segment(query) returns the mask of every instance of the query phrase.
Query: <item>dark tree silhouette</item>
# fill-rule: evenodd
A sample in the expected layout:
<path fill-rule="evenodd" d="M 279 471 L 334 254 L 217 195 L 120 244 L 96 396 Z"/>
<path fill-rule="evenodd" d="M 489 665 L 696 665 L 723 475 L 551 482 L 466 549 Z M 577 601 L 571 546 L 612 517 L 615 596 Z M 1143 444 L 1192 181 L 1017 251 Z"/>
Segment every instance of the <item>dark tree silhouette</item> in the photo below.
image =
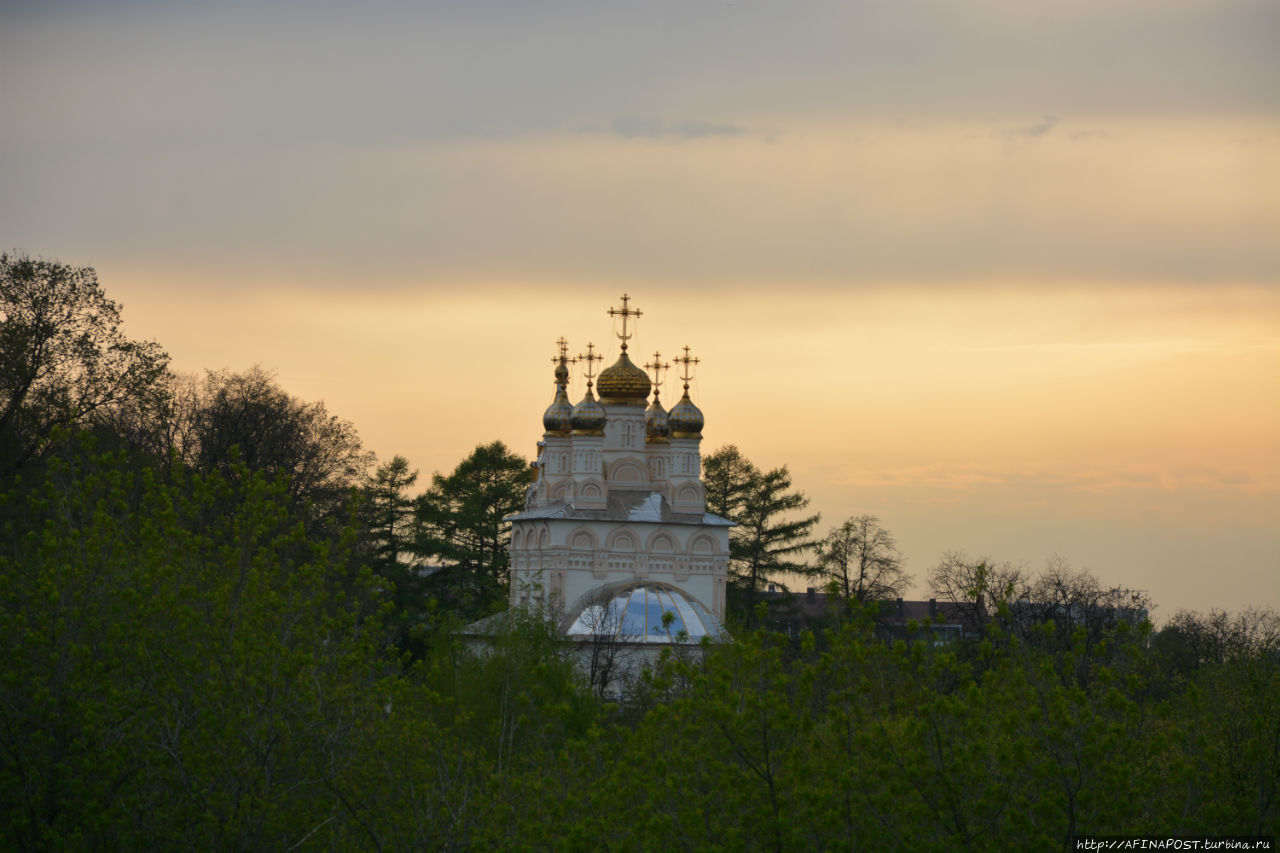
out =
<path fill-rule="evenodd" d="M 131 341 L 121 331 L 120 306 L 106 296 L 92 267 L 74 267 L 53 261 L 0 254 L 0 474 L 11 472 L 40 455 L 54 431 L 61 426 L 84 426 L 106 417 L 112 409 L 149 392 L 164 373 L 169 358 L 155 342 Z"/>

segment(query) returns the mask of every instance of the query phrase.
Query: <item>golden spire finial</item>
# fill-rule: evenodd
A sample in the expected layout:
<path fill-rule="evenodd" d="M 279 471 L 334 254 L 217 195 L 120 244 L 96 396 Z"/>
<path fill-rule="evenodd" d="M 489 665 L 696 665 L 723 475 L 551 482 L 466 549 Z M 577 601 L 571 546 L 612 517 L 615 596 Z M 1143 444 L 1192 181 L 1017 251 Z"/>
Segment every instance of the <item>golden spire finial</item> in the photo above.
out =
<path fill-rule="evenodd" d="M 684 381 L 684 390 L 687 392 L 689 388 L 689 382 L 692 378 L 692 366 L 700 363 L 699 359 L 695 357 L 690 357 L 690 346 L 683 346 L 683 356 L 674 358 L 673 362 L 681 366 L 680 378 Z"/>
<path fill-rule="evenodd" d="M 670 368 L 670 364 L 660 362 L 660 352 L 656 351 L 653 356 L 654 362 L 643 365 L 645 368 L 653 371 L 654 375 L 653 381 L 654 395 L 655 403 L 658 399 L 659 395 L 659 389 L 662 383 L 661 378 L 662 372 Z"/>
<path fill-rule="evenodd" d="M 587 353 L 576 356 L 573 360 L 575 364 L 582 360 L 586 362 L 585 374 L 587 379 L 588 393 L 592 387 L 595 374 L 592 364 L 594 362 L 603 360 L 603 355 L 594 354 L 594 348 L 593 344 L 589 342 L 587 346 Z"/>
<path fill-rule="evenodd" d="M 627 324 L 628 318 L 632 317 L 639 318 L 642 312 L 638 309 L 628 309 L 630 299 L 629 295 L 624 292 L 621 298 L 624 306 L 620 309 L 610 308 L 607 313 L 611 316 L 622 316 L 622 332 L 617 335 L 622 342 L 621 346 L 621 350 L 624 354 L 627 349 L 627 341 L 632 335 L 627 333 Z"/>

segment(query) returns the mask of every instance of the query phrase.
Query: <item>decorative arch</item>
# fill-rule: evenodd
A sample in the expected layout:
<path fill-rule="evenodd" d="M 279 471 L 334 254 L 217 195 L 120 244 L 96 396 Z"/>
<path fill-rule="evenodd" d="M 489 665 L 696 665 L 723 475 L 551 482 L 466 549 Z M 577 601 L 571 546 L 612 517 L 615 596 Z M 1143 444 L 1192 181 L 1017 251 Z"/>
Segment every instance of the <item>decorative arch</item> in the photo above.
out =
<path fill-rule="evenodd" d="M 567 541 L 571 549 L 576 550 L 596 550 L 598 546 L 598 540 L 594 533 L 587 527 L 583 526 L 575 529 L 568 536 Z"/>
<path fill-rule="evenodd" d="M 714 540 L 709 535 L 701 534 L 693 538 L 689 546 L 689 553 L 697 555 L 710 555 L 715 553 L 716 547 Z"/>
<path fill-rule="evenodd" d="M 561 481 L 554 486 L 551 490 L 550 496 L 550 500 L 554 502 L 561 501 L 566 501 L 568 498 L 569 486 L 569 482 L 565 481 Z"/>
<path fill-rule="evenodd" d="M 602 497 L 603 493 L 601 486 L 598 483 L 589 481 L 583 484 L 579 491 L 581 497 L 586 498 L 594 499 Z"/>
<path fill-rule="evenodd" d="M 521 550 L 524 546 L 524 536 L 523 531 L 513 525 L 511 536 L 511 550 Z"/>
<path fill-rule="evenodd" d="M 541 530 L 539 536 L 539 548 L 542 550 L 547 550 L 550 546 L 550 534 L 548 529 L 544 526 Z"/>
<path fill-rule="evenodd" d="M 606 543 L 606 550 L 613 552 L 623 551 L 632 552 L 638 550 L 639 538 L 630 528 L 625 527 L 613 531 L 609 536 Z"/>
<path fill-rule="evenodd" d="M 662 554 L 674 553 L 676 549 L 674 540 L 670 534 L 663 530 L 658 530 L 650 536 L 645 548 L 651 553 Z"/>
<path fill-rule="evenodd" d="M 608 475 L 609 480 L 616 482 L 633 482 L 638 483 L 647 482 L 648 478 L 646 467 L 636 460 L 628 458 L 614 463 L 610 468 Z"/>
<path fill-rule="evenodd" d="M 682 504 L 697 503 L 701 499 L 701 495 L 697 485 L 689 484 L 681 488 L 678 495 L 677 502 Z"/>

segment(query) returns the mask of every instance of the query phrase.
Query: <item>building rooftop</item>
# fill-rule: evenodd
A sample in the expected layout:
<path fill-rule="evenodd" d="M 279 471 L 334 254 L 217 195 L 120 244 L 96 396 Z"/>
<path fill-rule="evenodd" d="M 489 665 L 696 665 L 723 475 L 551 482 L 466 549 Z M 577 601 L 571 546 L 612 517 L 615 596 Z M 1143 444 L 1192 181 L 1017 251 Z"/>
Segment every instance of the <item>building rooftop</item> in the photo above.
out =
<path fill-rule="evenodd" d="M 541 519 L 562 519 L 704 525 L 715 526 L 732 526 L 733 522 L 712 513 L 704 512 L 675 512 L 661 494 L 645 490 L 623 490 L 611 489 L 608 495 L 606 507 L 602 509 L 583 509 L 575 507 L 572 502 L 560 502 L 508 516 L 506 521 L 519 521 Z"/>

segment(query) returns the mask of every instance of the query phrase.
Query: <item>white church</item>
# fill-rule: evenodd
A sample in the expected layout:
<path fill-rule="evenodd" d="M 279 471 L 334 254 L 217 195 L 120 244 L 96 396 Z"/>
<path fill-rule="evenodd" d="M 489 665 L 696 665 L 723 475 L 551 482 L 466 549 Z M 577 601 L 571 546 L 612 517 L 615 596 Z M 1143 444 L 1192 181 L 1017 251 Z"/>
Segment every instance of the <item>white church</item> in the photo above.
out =
<path fill-rule="evenodd" d="M 621 309 L 609 309 L 608 314 L 621 320 L 621 352 L 617 361 L 596 375 L 594 346 L 572 360 L 562 337 L 554 371 L 556 394 L 543 416 L 544 431 L 536 461 L 537 479 L 528 491 L 524 511 L 511 517 L 510 605 L 535 607 L 555 618 L 560 633 L 570 640 L 612 642 L 649 659 L 663 646 L 728 640 L 723 627 L 731 521 L 707 512 L 700 476 L 700 448 L 704 418 L 687 393 L 696 363 L 685 346 L 683 356 L 673 359 L 684 383 L 684 395 L 668 413 L 659 400 L 662 372 L 668 368 L 657 353 L 646 367 L 654 373 L 653 379 L 628 357 L 629 323 L 640 315 L 624 293 Z M 567 396 L 570 367 L 579 365 L 586 380 L 586 395 L 574 406 Z"/>

